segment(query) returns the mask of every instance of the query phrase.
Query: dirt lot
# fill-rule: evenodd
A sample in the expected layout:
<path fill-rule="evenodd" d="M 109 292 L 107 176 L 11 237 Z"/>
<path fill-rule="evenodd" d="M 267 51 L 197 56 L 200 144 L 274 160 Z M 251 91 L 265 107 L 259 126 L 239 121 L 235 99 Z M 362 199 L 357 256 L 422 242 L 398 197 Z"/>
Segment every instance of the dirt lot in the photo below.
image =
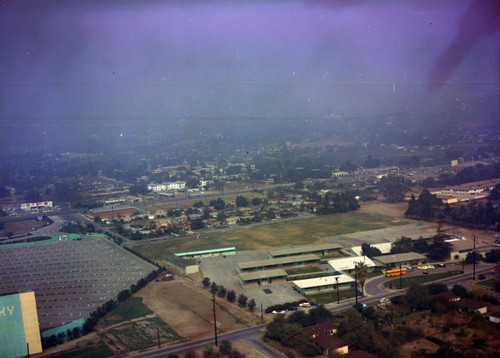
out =
<path fill-rule="evenodd" d="M 185 279 L 178 279 L 173 281 L 163 282 L 152 282 L 135 295 L 143 297 L 143 302 L 161 318 L 182 337 L 191 340 L 208 336 L 213 333 L 213 323 L 212 298 L 210 292 Z M 257 315 L 239 308 L 223 299 L 216 297 L 217 330 L 221 333 L 250 326 L 259 322 Z"/>
<path fill-rule="evenodd" d="M 408 204 L 406 202 L 392 203 L 386 203 L 376 200 L 378 201 L 365 202 L 361 203 L 361 207 L 358 210 L 359 212 L 373 214 L 379 214 L 388 216 L 392 217 L 396 220 L 405 220 L 404 213 L 407 209 Z"/>
<path fill-rule="evenodd" d="M 9 222 L 5 223 L 3 228 L 0 232 L 0 236 L 7 236 L 7 232 L 12 232 L 14 235 L 25 234 L 32 231 L 32 228 L 38 229 L 45 226 L 46 222 L 44 220 L 40 221 L 34 220 L 26 220 L 28 221 Z"/>

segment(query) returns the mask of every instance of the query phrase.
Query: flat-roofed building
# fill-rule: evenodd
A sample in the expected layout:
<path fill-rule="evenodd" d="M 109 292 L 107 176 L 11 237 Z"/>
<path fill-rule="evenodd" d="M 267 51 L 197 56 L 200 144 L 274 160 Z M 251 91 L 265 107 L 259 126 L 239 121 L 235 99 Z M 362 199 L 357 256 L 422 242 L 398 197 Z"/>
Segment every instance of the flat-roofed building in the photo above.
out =
<path fill-rule="evenodd" d="M 463 239 L 462 240 L 458 239 L 453 239 L 449 240 L 445 240 L 451 244 L 450 259 L 455 260 L 461 261 L 465 259 L 468 253 L 472 253 L 474 249 L 474 244 L 473 240 Z M 476 241 L 476 252 L 484 254 L 493 248 L 488 244 L 483 243 L 477 240 Z"/>
<path fill-rule="evenodd" d="M 197 261 L 191 259 L 187 259 L 182 257 L 178 257 L 174 255 L 162 256 L 163 262 L 168 266 L 184 274 L 190 274 L 199 272 L 199 266 Z"/>
<path fill-rule="evenodd" d="M 390 253 L 392 247 L 392 243 L 390 242 L 386 242 L 388 243 L 371 244 L 370 246 L 374 248 L 376 248 L 380 250 L 381 254 L 386 254 Z M 351 250 L 354 254 L 358 256 L 362 256 L 364 254 L 362 248 L 362 246 L 356 246 L 351 248 Z"/>
<path fill-rule="evenodd" d="M 120 215 L 125 216 L 129 216 L 133 214 L 135 209 L 134 207 L 128 206 L 107 206 L 109 207 L 105 207 L 97 209 L 93 209 L 89 211 L 89 214 L 94 217 L 98 217 L 102 218 L 113 217 Z"/>
<path fill-rule="evenodd" d="M 309 265 L 318 265 L 320 260 L 318 256 L 310 254 L 305 254 L 307 255 L 302 255 L 278 258 L 245 262 L 237 263 L 236 266 L 238 273 L 280 268 L 285 267 L 299 267 Z"/>
<path fill-rule="evenodd" d="M 341 245 L 334 243 L 323 243 L 317 244 L 295 246 L 268 250 L 268 256 L 271 258 L 276 258 L 294 256 L 308 254 L 313 254 L 321 256 L 332 254 L 338 252 L 342 247 Z"/>
<path fill-rule="evenodd" d="M 227 255 L 235 255 L 235 247 L 227 247 L 223 248 L 210 249 L 194 251 L 189 252 L 175 253 L 175 256 L 179 257 L 190 258 L 194 259 L 195 258 L 203 258 L 220 256 Z"/>
<path fill-rule="evenodd" d="M 258 286 L 270 284 L 275 283 L 279 283 L 286 282 L 287 274 L 284 270 L 280 269 L 273 269 L 271 270 L 248 272 L 240 273 L 238 278 L 240 283 L 245 287 L 252 286 Z"/>
<path fill-rule="evenodd" d="M 327 291 L 332 291 L 337 289 L 337 283 L 340 290 L 349 289 L 354 287 L 355 280 L 351 277 L 344 274 L 339 275 L 334 275 L 330 276 L 307 279 L 293 281 L 296 290 L 301 293 L 304 294 Z"/>
<path fill-rule="evenodd" d="M 376 266 L 386 268 L 395 267 L 401 265 L 402 267 L 415 266 L 427 260 L 427 257 L 421 254 L 413 252 L 404 253 L 384 255 L 371 258 L 378 265 Z"/>
<path fill-rule="evenodd" d="M 363 262 L 368 268 L 372 268 L 376 267 L 375 263 L 371 259 L 366 256 L 354 256 L 352 257 L 346 257 L 334 259 L 328 261 L 328 267 L 329 271 L 353 273 L 356 263 Z"/>

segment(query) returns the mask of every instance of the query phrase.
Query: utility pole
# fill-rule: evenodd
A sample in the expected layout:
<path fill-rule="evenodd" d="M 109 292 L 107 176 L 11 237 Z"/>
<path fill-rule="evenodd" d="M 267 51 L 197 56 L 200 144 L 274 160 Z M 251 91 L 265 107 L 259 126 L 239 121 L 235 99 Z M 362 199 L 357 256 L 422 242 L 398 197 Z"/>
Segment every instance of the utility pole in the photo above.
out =
<path fill-rule="evenodd" d="M 336 282 L 337 298 L 337 302 L 339 305 L 339 292 L 338 279 L 338 275 L 336 278 L 335 276 Z"/>
<path fill-rule="evenodd" d="M 399 268 L 400 284 L 400 289 L 402 289 L 402 271 L 401 264 L 399 264 Z"/>
<path fill-rule="evenodd" d="M 355 300 L 357 306 L 358 303 L 358 287 L 357 270 L 357 266 L 355 266 Z"/>
<path fill-rule="evenodd" d="M 476 236 L 474 233 L 473 238 L 473 280 L 475 280 L 475 275 L 476 257 Z"/>
<path fill-rule="evenodd" d="M 261 302 L 261 323 L 263 323 L 263 305 Z"/>
<path fill-rule="evenodd" d="M 160 341 L 160 337 L 159 328 L 157 325 L 157 336 L 158 344 L 158 348 L 161 348 Z"/>
<path fill-rule="evenodd" d="M 215 292 L 213 292 L 213 305 L 214 323 L 214 330 L 215 344 L 216 348 L 218 346 L 217 335 L 216 318 L 215 300 Z"/>

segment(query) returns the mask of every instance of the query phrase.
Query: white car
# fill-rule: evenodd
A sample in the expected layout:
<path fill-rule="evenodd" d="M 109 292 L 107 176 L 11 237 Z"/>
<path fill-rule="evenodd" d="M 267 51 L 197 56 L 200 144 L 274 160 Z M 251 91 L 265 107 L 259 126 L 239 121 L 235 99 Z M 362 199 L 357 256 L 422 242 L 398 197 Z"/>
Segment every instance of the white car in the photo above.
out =
<path fill-rule="evenodd" d="M 308 302 L 302 302 L 304 303 L 300 303 L 299 306 L 300 307 L 302 307 L 307 308 L 311 306 L 312 305 Z"/>
<path fill-rule="evenodd" d="M 279 315 L 284 315 L 286 312 L 283 310 L 274 310 L 273 309 L 272 314 Z"/>

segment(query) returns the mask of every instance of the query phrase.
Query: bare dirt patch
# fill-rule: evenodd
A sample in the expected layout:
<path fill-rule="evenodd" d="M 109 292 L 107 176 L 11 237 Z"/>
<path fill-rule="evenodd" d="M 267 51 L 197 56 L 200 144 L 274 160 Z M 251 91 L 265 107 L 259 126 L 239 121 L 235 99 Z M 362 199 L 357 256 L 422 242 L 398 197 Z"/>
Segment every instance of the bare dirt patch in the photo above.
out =
<path fill-rule="evenodd" d="M 212 296 L 210 292 L 183 278 L 172 281 L 164 282 L 152 282 L 136 294 L 144 299 L 142 301 L 182 337 L 191 340 L 201 338 L 213 334 L 213 323 Z M 223 299 L 216 297 L 216 313 L 218 332 L 225 332 L 248 327 L 258 322 L 258 317 L 254 314 L 239 308 Z"/>
<path fill-rule="evenodd" d="M 38 229 L 46 225 L 46 220 L 39 221 L 35 220 L 25 220 L 27 221 L 7 222 L 4 224 L 4 228 L 0 232 L 0 236 L 7 236 L 7 233 L 11 232 L 14 234 L 12 235 L 26 234 L 27 232 L 31 232 L 33 228 Z"/>
<path fill-rule="evenodd" d="M 408 204 L 406 202 L 392 203 L 386 203 L 376 200 L 378 201 L 371 201 L 362 203 L 360 209 L 358 209 L 359 212 L 371 214 L 377 214 L 389 216 L 397 220 L 408 220 L 404 216 L 404 214 L 407 209 Z"/>

